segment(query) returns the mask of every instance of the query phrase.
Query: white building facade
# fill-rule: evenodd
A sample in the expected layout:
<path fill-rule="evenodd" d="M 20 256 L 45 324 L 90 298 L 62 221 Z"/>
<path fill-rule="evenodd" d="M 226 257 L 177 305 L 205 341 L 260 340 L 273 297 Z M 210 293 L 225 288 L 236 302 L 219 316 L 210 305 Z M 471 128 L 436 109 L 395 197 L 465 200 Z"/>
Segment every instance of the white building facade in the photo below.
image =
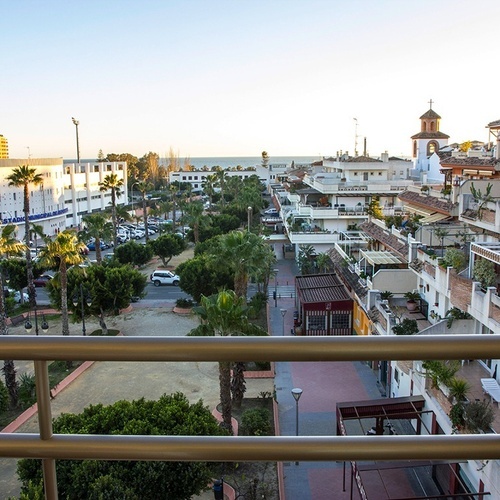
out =
<path fill-rule="evenodd" d="M 84 214 L 102 211 L 109 205 L 111 192 L 99 192 L 99 184 L 108 175 L 113 172 L 120 178 L 124 180 L 123 190 L 125 195 L 118 199 L 118 203 L 127 203 L 127 166 L 125 162 L 65 164 L 62 158 L 48 158 L 36 159 L 29 159 L 0 159 L 0 203 L 1 225 L 14 224 L 18 227 L 16 235 L 19 240 L 24 239 L 24 232 L 23 187 L 9 186 L 8 176 L 19 166 L 28 165 L 43 177 L 43 182 L 37 186 L 33 185 L 29 186 L 30 198 L 30 211 L 29 218 L 30 222 L 41 226 L 46 236 L 53 236 L 67 228 L 78 227 Z"/>

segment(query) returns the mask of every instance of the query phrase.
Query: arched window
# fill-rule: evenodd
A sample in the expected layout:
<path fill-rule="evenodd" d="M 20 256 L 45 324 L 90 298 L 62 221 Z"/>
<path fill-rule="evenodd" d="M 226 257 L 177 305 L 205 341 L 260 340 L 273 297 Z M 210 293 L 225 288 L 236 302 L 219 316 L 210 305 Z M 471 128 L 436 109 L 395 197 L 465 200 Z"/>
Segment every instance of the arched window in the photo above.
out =
<path fill-rule="evenodd" d="M 423 121 L 422 124 L 422 131 L 425 132 L 427 131 L 427 125 L 425 121 Z"/>
<path fill-rule="evenodd" d="M 415 139 L 413 142 L 413 157 L 416 157 L 417 155 L 417 142 Z"/>
<path fill-rule="evenodd" d="M 427 156 L 431 156 L 431 155 L 439 150 L 439 144 L 435 141 L 430 141 L 427 145 Z"/>
<path fill-rule="evenodd" d="M 430 130 L 431 132 L 435 131 L 435 123 L 436 122 L 432 121 L 430 123 Z"/>

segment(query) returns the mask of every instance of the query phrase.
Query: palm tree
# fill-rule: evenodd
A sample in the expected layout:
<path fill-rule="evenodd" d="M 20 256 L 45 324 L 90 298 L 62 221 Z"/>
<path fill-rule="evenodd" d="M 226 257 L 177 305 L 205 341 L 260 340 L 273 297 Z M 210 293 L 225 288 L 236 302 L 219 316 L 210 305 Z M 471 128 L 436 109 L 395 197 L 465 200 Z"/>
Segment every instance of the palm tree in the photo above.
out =
<path fill-rule="evenodd" d="M 216 186 L 220 188 L 220 198 L 221 206 L 224 207 L 225 203 L 224 194 L 227 176 L 225 170 L 220 167 L 219 166 L 215 173 L 217 181 L 216 182 Z"/>
<path fill-rule="evenodd" d="M 36 297 L 35 288 L 33 282 L 33 266 L 29 243 L 30 227 L 29 229 L 30 197 L 29 188 L 30 184 L 39 185 L 43 183 L 43 178 L 42 174 L 37 174 L 35 168 L 32 168 L 27 165 L 23 165 L 13 169 L 11 174 L 6 178 L 9 182 L 8 186 L 23 187 L 23 207 L 25 228 L 26 256 L 27 280 L 28 284 L 27 288 L 29 299 L 30 307 L 36 307 Z"/>
<path fill-rule="evenodd" d="M 15 225 L 9 224 L 3 227 L 0 236 L 0 256 L 4 257 L 5 255 L 20 254 L 25 250 L 25 245 L 21 243 L 14 238 L 14 234 L 17 229 Z M 5 384 L 8 390 L 11 407 L 16 407 L 18 402 L 18 384 L 16 380 L 16 371 L 13 360 L 4 360 L 4 364 L 2 369 L 5 379 Z M 0 335 L 8 335 L 6 319 L 5 298 L 3 291 L 4 288 L 3 275 L 0 271 Z"/>
<path fill-rule="evenodd" d="M 202 188 L 204 192 L 209 198 L 209 210 L 213 209 L 212 208 L 213 196 L 215 193 L 215 189 L 217 181 L 217 177 L 216 174 L 208 174 L 202 184 Z"/>
<path fill-rule="evenodd" d="M 222 267 L 231 269 L 234 274 L 234 285 L 236 294 L 240 297 L 246 298 L 247 289 L 249 277 L 257 275 L 263 264 L 262 259 L 263 248 L 267 245 L 259 236 L 247 231 L 233 231 L 219 237 L 217 243 L 209 252 L 216 264 Z"/>
<path fill-rule="evenodd" d="M 106 176 L 102 182 L 99 182 L 99 190 L 102 192 L 111 191 L 111 204 L 113 231 L 113 243 L 115 248 L 117 245 L 117 221 L 116 204 L 116 200 L 120 197 L 122 193 L 121 188 L 123 187 L 124 183 L 123 179 L 119 178 L 116 173 L 111 173 Z"/>
<path fill-rule="evenodd" d="M 68 284 L 67 275 L 68 266 L 81 264 L 84 260 L 82 253 L 85 247 L 84 243 L 78 240 L 77 235 L 72 231 L 66 230 L 59 233 L 54 240 L 46 239 L 46 246 L 40 253 L 40 264 L 48 268 L 57 268 L 59 273 L 59 280 L 61 288 L 61 301 L 62 335 L 69 335 L 69 322 L 67 284 Z"/>
<path fill-rule="evenodd" d="M 193 229 L 194 241 L 196 245 L 199 241 L 199 232 L 200 226 L 205 222 L 206 218 L 203 213 L 204 212 L 203 203 L 199 201 L 195 201 L 190 203 L 186 206 L 186 210 L 184 220 Z"/>
<path fill-rule="evenodd" d="M 319 273 L 326 273 L 328 270 L 330 266 L 330 262 L 331 262 L 329 255 L 326 253 L 319 253 L 316 257 L 316 264 L 318 268 Z"/>
<path fill-rule="evenodd" d="M 136 183 L 137 188 L 141 194 L 142 204 L 143 216 L 145 232 L 145 237 L 146 243 L 149 239 L 148 222 L 147 206 L 146 199 L 146 193 L 154 188 L 152 183 L 145 181 L 141 181 Z"/>
<path fill-rule="evenodd" d="M 106 217 L 99 213 L 95 213 L 84 216 L 83 220 L 85 224 L 85 228 L 79 232 L 79 236 L 82 241 L 87 241 L 92 238 L 95 240 L 96 258 L 98 264 L 102 263 L 101 244 L 101 240 L 110 240 L 113 235 L 113 227 Z"/>
<path fill-rule="evenodd" d="M 38 224 L 32 223 L 30 223 L 30 233 L 34 234 L 35 243 L 35 247 L 36 251 L 38 248 L 38 237 L 39 237 L 43 240 L 45 236 L 45 234 L 43 230 L 43 226 Z"/>
<path fill-rule="evenodd" d="M 202 296 L 201 305 L 192 309 L 203 320 L 201 325 L 189 333 L 190 336 L 218 336 L 263 335 L 268 335 L 264 330 L 248 322 L 248 309 L 245 299 L 237 295 L 233 290 L 224 290 L 210 297 Z M 219 361 L 219 374 L 222 426 L 232 434 L 232 426 L 231 422 L 232 414 L 231 387 L 231 361 Z"/>

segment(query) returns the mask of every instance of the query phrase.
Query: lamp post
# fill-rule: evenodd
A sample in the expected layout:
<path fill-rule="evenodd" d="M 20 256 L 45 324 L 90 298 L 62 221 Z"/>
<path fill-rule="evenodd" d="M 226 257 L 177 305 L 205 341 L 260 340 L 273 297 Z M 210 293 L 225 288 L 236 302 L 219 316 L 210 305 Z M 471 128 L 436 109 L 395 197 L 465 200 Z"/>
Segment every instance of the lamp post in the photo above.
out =
<path fill-rule="evenodd" d="M 39 333 L 38 318 L 36 305 L 34 309 L 35 329 L 35 333 L 38 337 Z M 44 315 L 42 315 L 42 319 L 41 328 L 44 334 L 48 331 L 49 327 Z M 30 333 L 32 329 L 32 324 L 30 320 L 30 313 L 25 323 L 25 329 L 27 333 Z"/>
<path fill-rule="evenodd" d="M 85 315 L 85 304 L 90 307 L 92 303 L 91 297 L 87 290 L 83 288 L 83 284 L 81 282 L 79 288 L 79 293 L 77 292 L 73 297 L 73 303 L 76 308 L 80 302 L 81 306 L 82 326 L 82 332 L 83 336 L 86 336 Z"/>
<path fill-rule="evenodd" d="M 275 280 L 274 293 L 274 299 L 275 307 L 277 307 L 277 288 L 278 284 L 277 279 L 277 275 L 279 271 L 278 269 L 273 269 L 274 276 Z"/>
<path fill-rule="evenodd" d="M 248 206 L 247 209 L 247 216 L 248 232 L 250 232 L 251 225 L 252 213 L 253 210 L 251 206 Z"/>
<path fill-rule="evenodd" d="M 282 334 L 284 337 L 285 333 L 285 316 L 287 312 L 287 310 L 285 309 L 280 309 L 280 311 L 282 318 Z"/>
<path fill-rule="evenodd" d="M 298 388 L 293 388 L 291 391 L 292 395 L 295 400 L 296 404 L 296 436 L 300 435 L 299 434 L 299 400 L 302 394 L 302 389 Z M 299 462 L 295 462 L 295 466 L 299 464 Z"/>
<path fill-rule="evenodd" d="M 76 128 L 76 139 L 77 157 L 77 163 L 80 163 L 79 141 L 79 136 L 78 131 L 79 121 L 72 117 L 72 121 Z"/>

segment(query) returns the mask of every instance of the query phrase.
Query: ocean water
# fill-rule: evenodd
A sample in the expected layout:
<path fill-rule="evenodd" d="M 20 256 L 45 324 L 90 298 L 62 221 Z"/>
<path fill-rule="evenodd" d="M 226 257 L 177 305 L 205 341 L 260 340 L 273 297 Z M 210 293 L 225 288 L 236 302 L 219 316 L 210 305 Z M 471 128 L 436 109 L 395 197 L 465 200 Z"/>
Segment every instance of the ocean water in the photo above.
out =
<path fill-rule="evenodd" d="M 188 157 L 189 164 L 197 168 L 219 166 L 224 169 L 240 166 L 247 167 L 261 165 L 263 159 L 259 156 L 253 157 Z M 296 164 L 309 164 L 322 158 L 318 156 L 269 156 L 269 164 L 282 164 L 291 165 L 292 161 Z M 93 163 L 96 159 L 80 159 L 80 163 Z M 169 158 L 160 158 L 160 164 L 164 165 L 169 163 Z M 185 161 L 185 157 L 179 157 L 179 164 L 182 169 Z M 63 163 L 76 163 L 76 159 L 65 159 Z"/>
<path fill-rule="evenodd" d="M 206 166 L 210 168 L 214 166 L 219 166 L 224 169 L 238 166 L 247 167 L 261 165 L 262 161 L 262 157 L 258 156 L 256 157 L 195 157 L 189 158 L 189 164 L 199 168 Z M 321 158 L 317 156 L 313 157 L 307 156 L 281 156 L 277 157 L 269 156 L 269 164 L 285 164 L 290 165 L 292 161 L 296 164 L 309 164 Z M 179 158 L 179 163 L 181 167 L 184 165 L 184 158 Z M 161 159 L 167 164 L 168 159 Z"/>

